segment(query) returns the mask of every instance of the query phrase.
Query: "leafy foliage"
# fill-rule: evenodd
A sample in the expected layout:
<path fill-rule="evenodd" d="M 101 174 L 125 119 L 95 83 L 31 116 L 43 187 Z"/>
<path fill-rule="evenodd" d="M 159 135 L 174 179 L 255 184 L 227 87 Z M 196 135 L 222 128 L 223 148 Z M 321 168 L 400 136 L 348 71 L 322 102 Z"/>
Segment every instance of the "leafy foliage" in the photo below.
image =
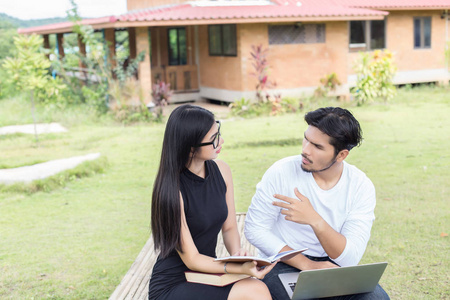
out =
<path fill-rule="evenodd" d="M 321 85 L 315 90 L 314 95 L 316 97 L 327 97 L 330 92 L 334 92 L 336 89 L 341 83 L 337 76 L 337 74 L 333 72 L 333 73 L 326 75 L 322 78 L 320 80 Z"/>
<path fill-rule="evenodd" d="M 356 62 L 354 68 L 357 74 L 357 80 L 356 85 L 352 90 L 359 105 L 372 101 L 376 98 L 379 97 L 383 98 L 385 102 L 388 100 L 393 98 L 396 94 L 396 89 L 392 82 L 394 76 L 397 68 L 394 62 L 393 55 L 390 51 L 387 50 L 383 51 L 377 50 L 372 53 L 360 53 L 360 57 Z"/>
<path fill-rule="evenodd" d="M 268 48 L 263 48 L 262 44 L 257 46 L 251 45 L 252 50 L 250 54 L 251 55 L 252 65 L 255 71 L 250 74 L 255 77 L 256 77 L 257 81 L 256 88 L 256 97 L 259 102 L 263 102 L 269 100 L 270 96 L 267 89 L 274 88 L 277 86 L 276 82 L 269 80 L 269 66 L 267 58 L 268 52 Z M 282 95 L 274 95 L 274 101 L 278 103 Z"/>
<path fill-rule="evenodd" d="M 22 36 L 15 37 L 14 41 L 18 53 L 16 57 L 12 58 L 9 57 L 4 60 L 3 67 L 7 72 L 9 76 L 9 80 L 18 90 L 28 90 L 30 93 L 31 106 L 34 123 L 36 124 L 35 107 L 35 98 L 41 101 L 51 102 L 59 100 L 60 91 L 67 87 L 49 75 L 48 70 L 50 63 L 42 50 L 43 41 L 41 37 L 36 35 Z M 38 139 L 37 130 L 35 125 L 35 135 L 36 143 L 38 146 Z"/>
<path fill-rule="evenodd" d="M 231 114 L 234 115 L 244 117 L 253 117 L 267 115 L 271 115 L 271 116 L 295 112 L 300 109 L 301 110 L 303 105 L 298 99 L 290 98 L 279 98 L 271 99 L 267 101 L 263 102 L 252 102 L 248 99 L 242 98 L 243 99 L 237 100 L 229 105 L 231 109 Z"/>
<path fill-rule="evenodd" d="M 78 8 L 75 2 L 71 0 L 72 7 L 68 12 L 68 19 L 74 23 L 73 28 L 74 36 L 79 37 L 89 51 L 84 55 L 78 52 L 73 52 L 72 57 L 68 55 L 61 60 L 53 63 L 54 68 L 67 84 L 70 88 L 72 94 L 68 96 L 68 102 L 87 104 L 101 114 L 108 112 L 110 110 L 113 114 L 117 114 L 115 119 L 125 122 L 138 119 L 148 119 L 147 110 L 142 108 L 143 106 L 144 96 L 134 77 L 137 72 L 139 62 L 143 60 L 145 53 L 139 53 L 136 59 L 130 60 L 126 59 L 122 50 L 119 57 L 116 56 L 110 59 L 109 49 L 102 36 L 95 32 L 92 26 L 88 26 L 81 24 L 81 19 L 78 14 Z M 83 81 L 72 75 L 82 73 Z M 83 68 L 74 68 L 80 61 Z M 143 114 L 142 118 L 136 114 Z M 76 43 L 72 41 L 73 46 Z M 76 59 L 72 59 L 75 55 Z"/>
<path fill-rule="evenodd" d="M 158 80 L 156 84 L 153 84 L 152 89 L 153 102 L 155 105 L 154 111 L 157 120 L 161 120 L 163 111 L 163 107 L 169 104 L 171 96 L 172 96 L 173 92 L 170 88 L 170 83 L 165 83 L 164 81 Z"/>
<path fill-rule="evenodd" d="M 5 21 L 0 18 L 0 65 L 3 58 L 14 56 L 16 52 L 16 48 L 14 45 L 14 39 L 17 35 L 17 31 L 14 25 L 9 22 L 10 21 Z M 15 93 L 14 89 L 7 83 L 8 75 L 4 69 L 0 67 L 0 98 L 3 98 L 7 95 L 11 95 Z"/>
<path fill-rule="evenodd" d="M 32 91 L 33 95 L 40 101 L 45 102 L 57 102 L 60 98 L 60 92 L 66 88 L 59 80 L 54 78 L 49 74 L 50 62 L 44 53 L 42 47 L 43 41 L 41 37 L 36 35 L 18 36 L 13 39 L 17 50 L 17 56 L 4 59 L 3 66 L 9 76 L 9 82 L 13 84 L 18 90 L 27 90 Z"/>

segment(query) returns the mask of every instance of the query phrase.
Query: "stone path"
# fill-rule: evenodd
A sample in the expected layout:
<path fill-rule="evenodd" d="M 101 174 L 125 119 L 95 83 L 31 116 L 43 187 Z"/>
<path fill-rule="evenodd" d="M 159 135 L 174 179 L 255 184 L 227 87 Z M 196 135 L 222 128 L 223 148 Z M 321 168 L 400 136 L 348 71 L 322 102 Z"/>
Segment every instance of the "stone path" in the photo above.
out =
<path fill-rule="evenodd" d="M 97 159 L 100 157 L 100 153 L 93 153 L 82 156 L 79 156 L 63 159 L 54 160 L 29 166 L 27 166 L 9 169 L 0 169 L 0 184 L 12 184 L 20 182 L 24 183 L 28 183 L 38 179 L 43 179 L 56 174 L 62 171 L 74 168 L 80 164 L 85 161 L 89 161 Z"/>
<path fill-rule="evenodd" d="M 35 133 L 34 128 L 34 124 L 28 124 L 26 125 L 14 125 L 10 126 L 0 127 L 0 135 L 12 134 L 17 133 L 33 134 Z M 58 123 L 47 123 L 43 124 L 36 124 L 37 133 L 39 134 L 48 133 L 55 133 L 68 132 L 66 131 L 68 130 Z"/>

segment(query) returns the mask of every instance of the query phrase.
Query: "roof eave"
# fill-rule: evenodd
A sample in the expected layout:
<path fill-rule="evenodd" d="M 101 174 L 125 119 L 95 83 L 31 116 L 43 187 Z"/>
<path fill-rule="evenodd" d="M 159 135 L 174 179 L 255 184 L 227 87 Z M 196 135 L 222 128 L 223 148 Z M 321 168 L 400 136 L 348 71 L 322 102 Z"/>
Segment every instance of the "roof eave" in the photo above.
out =
<path fill-rule="evenodd" d="M 372 9 L 376 10 L 391 11 L 408 11 L 427 10 L 427 11 L 434 10 L 450 10 L 450 6 L 445 6 L 439 7 L 433 6 L 435 7 L 411 6 L 396 7 L 376 6 L 369 6 L 371 7 L 365 6 L 351 6 L 354 7 Z"/>
<path fill-rule="evenodd" d="M 386 14 L 372 15 L 333 16 L 297 16 L 283 17 L 239 18 L 198 19 L 178 19 L 156 20 L 134 21 L 118 21 L 92 24 L 93 29 L 119 28 L 136 27 L 146 27 L 196 25 L 223 24 L 237 24 L 260 23 L 293 22 L 317 22 L 367 20 L 383 20 Z M 45 35 L 49 34 L 68 33 L 73 32 L 73 25 L 50 29 L 28 28 L 18 30 L 18 34 L 38 34 Z"/>

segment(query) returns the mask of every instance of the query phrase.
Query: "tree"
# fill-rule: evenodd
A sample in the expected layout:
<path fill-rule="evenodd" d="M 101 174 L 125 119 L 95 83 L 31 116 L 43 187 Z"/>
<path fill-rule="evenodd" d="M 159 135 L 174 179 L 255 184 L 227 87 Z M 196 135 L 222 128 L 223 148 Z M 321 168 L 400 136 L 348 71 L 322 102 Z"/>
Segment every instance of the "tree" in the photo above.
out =
<path fill-rule="evenodd" d="M 50 67 L 50 62 L 42 50 L 43 41 L 42 37 L 35 35 L 29 36 L 19 36 L 14 38 L 14 43 L 17 50 L 17 57 L 7 57 L 3 63 L 3 67 L 9 75 L 9 80 L 14 84 L 17 89 L 24 91 L 29 91 L 31 102 L 31 109 L 33 117 L 35 132 L 36 143 L 38 146 L 38 140 L 36 124 L 35 105 L 35 98 L 44 95 L 44 98 L 51 97 L 50 93 L 54 93 L 66 88 L 51 76 L 48 71 Z"/>

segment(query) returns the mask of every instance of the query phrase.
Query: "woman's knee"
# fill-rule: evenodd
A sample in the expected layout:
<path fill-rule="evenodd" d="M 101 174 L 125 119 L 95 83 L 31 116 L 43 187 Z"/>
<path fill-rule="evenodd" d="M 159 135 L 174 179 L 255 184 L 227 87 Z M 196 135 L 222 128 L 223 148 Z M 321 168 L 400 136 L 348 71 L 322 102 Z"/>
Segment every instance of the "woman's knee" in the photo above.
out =
<path fill-rule="evenodd" d="M 253 300 L 260 299 L 262 300 L 267 299 L 271 299 L 270 293 L 265 283 L 257 279 L 250 278 L 248 279 L 242 280 L 234 284 L 232 288 L 228 297 L 228 300 L 236 300 L 240 299 L 244 300 Z"/>

